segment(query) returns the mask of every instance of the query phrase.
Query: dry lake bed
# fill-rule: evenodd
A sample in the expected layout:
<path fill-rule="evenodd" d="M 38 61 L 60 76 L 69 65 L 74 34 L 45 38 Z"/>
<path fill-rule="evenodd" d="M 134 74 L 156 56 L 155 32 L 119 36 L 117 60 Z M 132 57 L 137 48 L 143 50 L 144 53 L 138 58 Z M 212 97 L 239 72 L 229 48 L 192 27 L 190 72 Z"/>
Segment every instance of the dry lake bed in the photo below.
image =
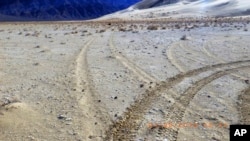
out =
<path fill-rule="evenodd" d="M 212 21 L 206 22 L 194 22 L 149 23 L 131 22 L 126 23 L 114 22 L 86 22 L 20 23 L 0 23 L 0 140 L 17 141 L 55 141 L 59 140 L 76 141 L 107 141 L 112 140 L 117 141 L 121 140 L 150 141 L 156 140 L 163 141 L 225 141 L 229 140 L 229 124 L 250 123 L 250 36 L 250 26 L 249 21 L 225 22 Z"/>

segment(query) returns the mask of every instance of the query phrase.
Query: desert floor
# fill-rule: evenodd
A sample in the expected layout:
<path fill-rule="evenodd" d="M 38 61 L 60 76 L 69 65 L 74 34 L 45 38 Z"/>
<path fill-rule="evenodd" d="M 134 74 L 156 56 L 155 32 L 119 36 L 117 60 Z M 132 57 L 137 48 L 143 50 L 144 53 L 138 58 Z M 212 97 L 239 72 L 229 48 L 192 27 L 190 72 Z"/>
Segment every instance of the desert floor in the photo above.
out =
<path fill-rule="evenodd" d="M 89 24 L 79 22 L 65 23 L 0 23 L 0 141 L 66 141 L 125 140 L 170 141 L 174 140 L 181 141 L 229 141 L 229 124 L 250 124 L 250 42 L 250 25 L 244 22 L 199 24 L 195 23 L 184 26 L 182 22 L 175 25 L 162 24 L 152 25 L 139 23 L 135 24 L 131 23 L 123 24 Z"/>

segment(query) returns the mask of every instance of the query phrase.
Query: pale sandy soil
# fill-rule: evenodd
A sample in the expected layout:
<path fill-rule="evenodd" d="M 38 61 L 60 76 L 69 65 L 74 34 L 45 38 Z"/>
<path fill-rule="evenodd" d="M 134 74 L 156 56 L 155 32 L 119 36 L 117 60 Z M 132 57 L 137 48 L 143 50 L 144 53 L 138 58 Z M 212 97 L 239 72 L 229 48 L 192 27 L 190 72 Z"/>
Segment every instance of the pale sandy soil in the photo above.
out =
<path fill-rule="evenodd" d="M 229 124 L 250 123 L 249 111 L 250 55 L 249 33 L 250 27 L 248 23 L 237 23 L 217 25 L 209 27 L 199 27 L 186 30 L 181 25 L 179 29 L 170 28 L 166 25 L 157 25 L 159 30 L 147 30 L 147 24 L 109 25 L 89 25 L 82 23 L 10 23 L 0 24 L 0 140 L 7 141 L 57 141 L 66 140 L 70 141 L 105 140 L 125 140 L 170 141 L 174 140 L 183 141 L 229 141 Z M 120 32 L 121 28 L 133 30 Z M 187 40 L 181 40 L 183 35 L 187 35 Z"/>

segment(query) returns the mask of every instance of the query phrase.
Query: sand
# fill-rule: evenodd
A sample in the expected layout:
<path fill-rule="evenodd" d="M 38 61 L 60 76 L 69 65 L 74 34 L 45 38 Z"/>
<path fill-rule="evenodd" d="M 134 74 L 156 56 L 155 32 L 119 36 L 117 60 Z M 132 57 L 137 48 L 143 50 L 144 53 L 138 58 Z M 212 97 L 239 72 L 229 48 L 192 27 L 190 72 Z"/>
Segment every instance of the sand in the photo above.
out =
<path fill-rule="evenodd" d="M 141 23 L 101 23 L 71 22 L 35 23 L 0 23 L 0 140 L 16 141 L 21 140 L 48 141 L 65 140 L 78 141 L 115 140 L 151 140 L 170 141 L 174 140 L 183 141 L 209 141 L 213 140 L 220 141 L 229 140 L 229 124 L 249 124 L 249 106 L 250 54 L 249 34 L 250 26 L 245 20 L 241 22 L 221 23 L 212 22 L 202 23 L 191 22 L 189 26 L 182 22 L 168 24 L 156 23 L 154 28 L 146 29 L 151 24 Z"/>

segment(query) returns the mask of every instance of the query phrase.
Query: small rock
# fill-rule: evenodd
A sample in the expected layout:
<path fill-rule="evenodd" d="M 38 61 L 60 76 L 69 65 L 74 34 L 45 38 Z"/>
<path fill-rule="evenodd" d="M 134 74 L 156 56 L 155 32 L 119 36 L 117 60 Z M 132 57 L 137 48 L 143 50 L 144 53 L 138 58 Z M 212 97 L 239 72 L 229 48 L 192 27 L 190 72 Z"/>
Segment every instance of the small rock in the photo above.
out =
<path fill-rule="evenodd" d="M 144 87 L 144 84 L 140 84 L 140 88 Z"/>
<path fill-rule="evenodd" d="M 91 139 L 94 137 L 90 135 L 88 138 Z"/>
<path fill-rule="evenodd" d="M 212 137 L 212 140 L 216 141 L 220 141 L 220 140 L 214 137 Z"/>
<path fill-rule="evenodd" d="M 58 117 L 57 118 L 61 120 L 64 119 L 68 118 L 64 115 L 60 115 L 62 114 L 58 115 Z"/>
<path fill-rule="evenodd" d="M 37 66 L 39 65 L 39 63 L 35 63 L 32 65 Z"/>
<path fill-rule="evenodd" d="M 248 84 L 249 84 L 249 80 L 245 80 L 245 83 Z"/>
<path fill-rule="evenodd" d="M 183 40 L 186 40 L 186 35 L 184 35 L 179 39 Z"/>

